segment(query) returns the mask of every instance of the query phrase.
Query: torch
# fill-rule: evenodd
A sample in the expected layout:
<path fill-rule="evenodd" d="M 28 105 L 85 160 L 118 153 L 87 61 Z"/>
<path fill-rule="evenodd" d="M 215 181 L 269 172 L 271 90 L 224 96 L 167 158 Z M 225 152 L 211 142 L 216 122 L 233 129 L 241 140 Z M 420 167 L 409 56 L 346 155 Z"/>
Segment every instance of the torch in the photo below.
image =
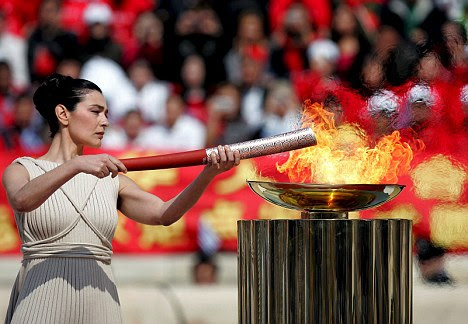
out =
<path fill-rule="evenodd" d="M 229 145 L 232 151 L 238 150 L 240 154 L 240 159 L 246 159 L 273 154 L 294 150 L 314 145 L 316 144 L 316 138 L 314 133 L 310 127 L 305 128 L 273 136 Z M 207 164 L 210 160 L 213 152 L 218 156 L 218 151 L 216 147 L 210 148 L 183 152 L 153 156 L 133 158 L 121 159 L 122 162 L 126 167 L 128 171 L 152 170 L 183 167 Z"/>

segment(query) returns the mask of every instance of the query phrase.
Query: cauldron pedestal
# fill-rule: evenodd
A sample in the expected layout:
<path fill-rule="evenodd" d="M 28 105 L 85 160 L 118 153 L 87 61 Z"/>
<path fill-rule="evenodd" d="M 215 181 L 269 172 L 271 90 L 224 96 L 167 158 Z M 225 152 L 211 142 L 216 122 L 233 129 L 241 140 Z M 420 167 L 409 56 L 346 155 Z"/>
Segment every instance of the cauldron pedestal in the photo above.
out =
<path fill-rule="evenodd" d="M 315 324 L 412 324 L 412 239 L 411 232 L 412 224 L 411 220 L 383 219 L 368 220 L 335 218 L 326 219 L 326 213 L 321 213 L 319 219 L 275 220 L 243 220 L 238 222 L 238 281 L 239 323 L 246 324 L 262 323 Z"/>

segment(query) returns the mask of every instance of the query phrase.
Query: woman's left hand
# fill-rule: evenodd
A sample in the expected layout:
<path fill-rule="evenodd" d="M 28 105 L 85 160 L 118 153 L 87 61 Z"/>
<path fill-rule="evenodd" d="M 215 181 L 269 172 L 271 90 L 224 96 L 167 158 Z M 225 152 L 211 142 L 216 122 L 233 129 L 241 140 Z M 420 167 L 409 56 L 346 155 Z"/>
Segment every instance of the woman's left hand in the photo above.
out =
<path fill-rule="evenodd" d="M 212 152 L 210 156 L 210 160 L 205 168 L 206 171 L 216 175 L 229 170 L 235 166 L 239 165 L 240 161 L 240 154 L 238 150 L 232 151 L 228 145 L 224 146 L 220 145 L 217 147 L 218 153 Z"/>

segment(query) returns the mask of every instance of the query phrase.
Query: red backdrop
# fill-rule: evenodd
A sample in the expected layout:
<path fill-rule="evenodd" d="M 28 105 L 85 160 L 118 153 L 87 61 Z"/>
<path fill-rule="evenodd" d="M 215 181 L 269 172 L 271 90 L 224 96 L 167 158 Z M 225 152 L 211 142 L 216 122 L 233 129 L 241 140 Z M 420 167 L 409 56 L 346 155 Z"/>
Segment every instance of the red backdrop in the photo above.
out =
<path fill-rule="evenodd" d="M 268 176 L 275 175 L 274 167 L 276 162 L 286 158 L 285 154 L 242 161 L 240 166 L 217 177 L 210 185 L 197 204 L 180 220 L 169 227 L 140 225 L 121 215 L 113 244 L 115 253 L 159 253 L 195 251 L 198 247 L 199 224 L 202 219 L 221 240 L 221 249 L 225 251 L 235 251 L 237 242 L 236 221 L 242 219 L 298 218 L 300 213 L 272 205 L 254 194 L 247 185 L 246 179 L 252 179 L 254 167 Z M 467 168 L 451 157 L 443 155 L 426 155 L 419 158 L 414 164 L 411 172 L 398 182 L 407 186 L 400 195 L 383 206 L 359 213 L 352 213 L 351 217 L 413 218 L 415 234 L 429 237 L 454 251 L 468 251 L 468 229 Z M 132 172 L 128 173 L 140 186 L 164 199 L 169 199 L 178 193 L 194 179 L 201 170 L 202 166 L 196 167 L 151 171 Z M 0 254 L 20 253 L 20 242 L 12 211 L 9 206 L 3 186 L 0 190 Z M 0 172 L 18 156 L 28 155 L 28 152 L 3 152 L 0 158 Z M 124 151 L 111 153 L 120 158 L 132 156 L 152 155 L 156 152 L 143 152 Z M 286 179 L 277 177 L 280 181 Z"/>

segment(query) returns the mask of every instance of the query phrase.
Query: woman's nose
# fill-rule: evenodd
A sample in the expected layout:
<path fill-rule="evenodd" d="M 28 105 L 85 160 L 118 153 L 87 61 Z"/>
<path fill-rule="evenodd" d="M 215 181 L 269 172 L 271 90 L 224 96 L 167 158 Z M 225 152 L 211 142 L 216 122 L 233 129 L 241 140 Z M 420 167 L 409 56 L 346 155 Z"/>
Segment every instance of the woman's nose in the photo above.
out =
<path fill-rule="evenodd" d="M 109 125 L 109 121 L 107 117 L 108 116 L 104 116 L 101 121 L 101 125 L 104 127 L 108 127 Z"/>

